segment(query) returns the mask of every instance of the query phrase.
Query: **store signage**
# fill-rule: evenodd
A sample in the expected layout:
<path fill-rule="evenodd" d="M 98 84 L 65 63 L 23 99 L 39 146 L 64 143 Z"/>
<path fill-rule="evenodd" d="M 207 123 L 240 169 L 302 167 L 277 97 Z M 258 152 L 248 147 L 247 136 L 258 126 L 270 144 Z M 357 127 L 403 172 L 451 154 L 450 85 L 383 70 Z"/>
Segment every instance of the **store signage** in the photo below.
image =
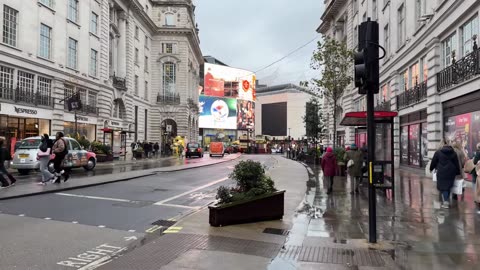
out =
<path fill-rule="evenodd" d="M 78 116 L 77 114 L 77 121 L 83 121 L 87 122 L 90 120 L 88 118 L 83 116 Z"/>
<path fill-rule="evenodd" d="M 17 114 L 21 114 L 22 113 L 36 115 L 38 113 L 37 110 L 32 109 L 22 108 L 14 106 L 14 109 Z"/>
<path fill-rule="evenodd" d="M 96 117 L 88 117 L 81 115 L 76 115 L 77 122 L 82 123 L 90 124 L 94 124 L 94 125 L 98 124 L 98 121 Z M 75 122 L 75 116 L 73 113 L 69 113 L 65 112 L 64 115 L 64 121 L 69 122 Z"/>
<path fill-rule="evenodd" d="M 110 124 L 113 126 L 120 126 L 122 125 L 118 122 L 114 121 L 110 121 Z"/>

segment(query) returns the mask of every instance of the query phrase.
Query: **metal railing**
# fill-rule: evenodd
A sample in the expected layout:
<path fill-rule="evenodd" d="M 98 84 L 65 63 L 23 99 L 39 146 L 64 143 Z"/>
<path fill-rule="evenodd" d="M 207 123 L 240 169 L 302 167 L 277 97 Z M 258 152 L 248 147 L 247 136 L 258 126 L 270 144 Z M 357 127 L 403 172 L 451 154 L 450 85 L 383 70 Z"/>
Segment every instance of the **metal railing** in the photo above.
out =
<path fill-rule="evenodd" d="M 385 101 L 379 104 L 375 107 L 375 111 L 390 111 L 391 109 L 391 102 L 389 101 Z"/>
<path fill-rule="evenodd" d="M 472 78 L 480 75 L 480 50 L 477 45 L 476 40 L 473 47 L 473 51 L 464 57 L 457 61 L 455 59 L 455 54 L 456 53 L 452 52 L 452 64 L 441 71 L 437 73 L 437 91 L 439 92 L 444 91 L 450 88 L 454 85 L 468 80 Z"/>
<path fill-rule="evenodd" d="M 112 81 L 113 87 L 118 89 L 121 90 L 127 90 L 126 82 L 126 78 L 118 77 L 114 75 L 112 77 Z"/>
<path fill-rule="evenodd" d="M 77 113 L 83 114 L 98 115 L 99 111 L 99 110 L 96 106 L 83 104 L 81 108 L 77 110 Z M 64 107 L 65 110 L 68 110 L 68 104 L 69 103 L 65 102 Z M 73 111 L 70 112 L 73 113 Z M 84 102 L 83 100 L 82 103 Z"/>
<path fill-rule="evenodd" d="M 400 94 L 396 97 L 397 105 L 397 110 L 399 110 L 407 107 L 412 106 L 425 100 L 426 100 L 427 96 L 427 82 L 425 81 L 413 87 Z"/>
<path fill-rule="evenodd" d="M 29 105 L 49 107 L 53 107 L 54 101 L 53 97 L 44 94 L 37 90 L 36 92 L 34 91 L 23 89 L 18 87 L 14 89 L 12 88 L 0 88 L 0 99 L 11 101 L 17 103 L 25 104 Z"/>
<path fill-rule="evenodd" d="M 160 94 L 160 92 L 157 96 L 157 103 L 161 104 L 172 105 L 176 105 L 180 104 L 180 96 L 178 93 L 174 94 Z"/>

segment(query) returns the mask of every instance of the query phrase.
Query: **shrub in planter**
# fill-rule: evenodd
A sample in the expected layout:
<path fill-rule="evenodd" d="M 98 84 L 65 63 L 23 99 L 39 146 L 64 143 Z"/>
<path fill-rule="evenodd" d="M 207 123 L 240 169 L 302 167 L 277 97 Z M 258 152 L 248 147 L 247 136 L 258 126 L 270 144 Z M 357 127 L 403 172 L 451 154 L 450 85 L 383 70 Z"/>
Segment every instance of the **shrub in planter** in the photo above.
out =
<path fill-rule="evenodd" d="M 250 160 L 238 162 L 230 176 L 230 178 L 236 181 L 236 186 L 232 188 L 223 186 L 219 187 L 217 191 L 217 204 L 209 207 L 210 211 L 210 224 L 213 226 L 219 226 L 249 222 L 276 219 L 280 219 L 283 215 L 283 195 L 284 191 L 277 191 L 275 187 L 274 182 L 269 176 L 265 175 L 265 168 L 258 162 Z"/>

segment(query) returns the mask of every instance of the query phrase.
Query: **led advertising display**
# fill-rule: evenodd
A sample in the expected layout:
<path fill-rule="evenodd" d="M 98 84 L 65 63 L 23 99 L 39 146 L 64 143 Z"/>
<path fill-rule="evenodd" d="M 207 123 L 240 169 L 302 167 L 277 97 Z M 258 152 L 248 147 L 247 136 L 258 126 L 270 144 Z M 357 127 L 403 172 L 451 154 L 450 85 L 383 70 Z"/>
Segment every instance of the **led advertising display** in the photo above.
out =
<path fill-rule="evenodd" d="M 253 101 L 255 100 L 255 86 L 256 78 L 254 73 L 245 70 L 207 63 L 204 63 L 204 89 L 200 94 L 208 96 L 223 97 L 229 97 Z"/>
<path fill-rule="evenodd" d="M 266 135 L 277 136 L 287 136 L 287 102 L 278 102 L 280 103 L 262 104 L 262 134 Z"/>
<path fill-rule="evenodd" d="M 243 100 L 238 99 L 237 102 L 237 129 L 240 130 L 245 130 L 252 129 L 254 128 L 255 118 L 255 104 L 253 101 Z"/>
<path fill-rule="evenodd" d="M 236 129 L 237 111 L 237 100 L 233 98 L 228 98 L 205 96 L 203 95 L 199 97 L 199 109 L 200 107 L 199 126 L 201 128 L 224 129 Z"/>

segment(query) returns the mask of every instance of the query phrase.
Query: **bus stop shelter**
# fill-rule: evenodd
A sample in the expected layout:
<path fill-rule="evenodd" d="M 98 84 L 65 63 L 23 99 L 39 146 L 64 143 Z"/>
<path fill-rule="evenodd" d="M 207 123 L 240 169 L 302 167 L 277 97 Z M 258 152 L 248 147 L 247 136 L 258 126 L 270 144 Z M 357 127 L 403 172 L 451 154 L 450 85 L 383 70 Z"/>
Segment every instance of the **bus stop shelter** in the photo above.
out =
<path fill-rule="evenodd" d="M 391 196 L 394 196 L 395 177 L 394 168 L 394 132 L 393 128 L 394 122 L 394 117 L 398 116 L 398 112 L 386 111 L 375 111 L 374 114 L 376 129 L 375 164 L 384 166 L 384 184 L 375 184 L 375 188 L 384 190 L 388 196 L 389 192 L 387 191 L 391 190 Z M 361 148 L 367 147 L 366 143 L 367 141 L 367 111 L 359 111 L 357 112 L 347 112 L 340 123 L 343 126 L 355 127 L 355 143 Z"/>

